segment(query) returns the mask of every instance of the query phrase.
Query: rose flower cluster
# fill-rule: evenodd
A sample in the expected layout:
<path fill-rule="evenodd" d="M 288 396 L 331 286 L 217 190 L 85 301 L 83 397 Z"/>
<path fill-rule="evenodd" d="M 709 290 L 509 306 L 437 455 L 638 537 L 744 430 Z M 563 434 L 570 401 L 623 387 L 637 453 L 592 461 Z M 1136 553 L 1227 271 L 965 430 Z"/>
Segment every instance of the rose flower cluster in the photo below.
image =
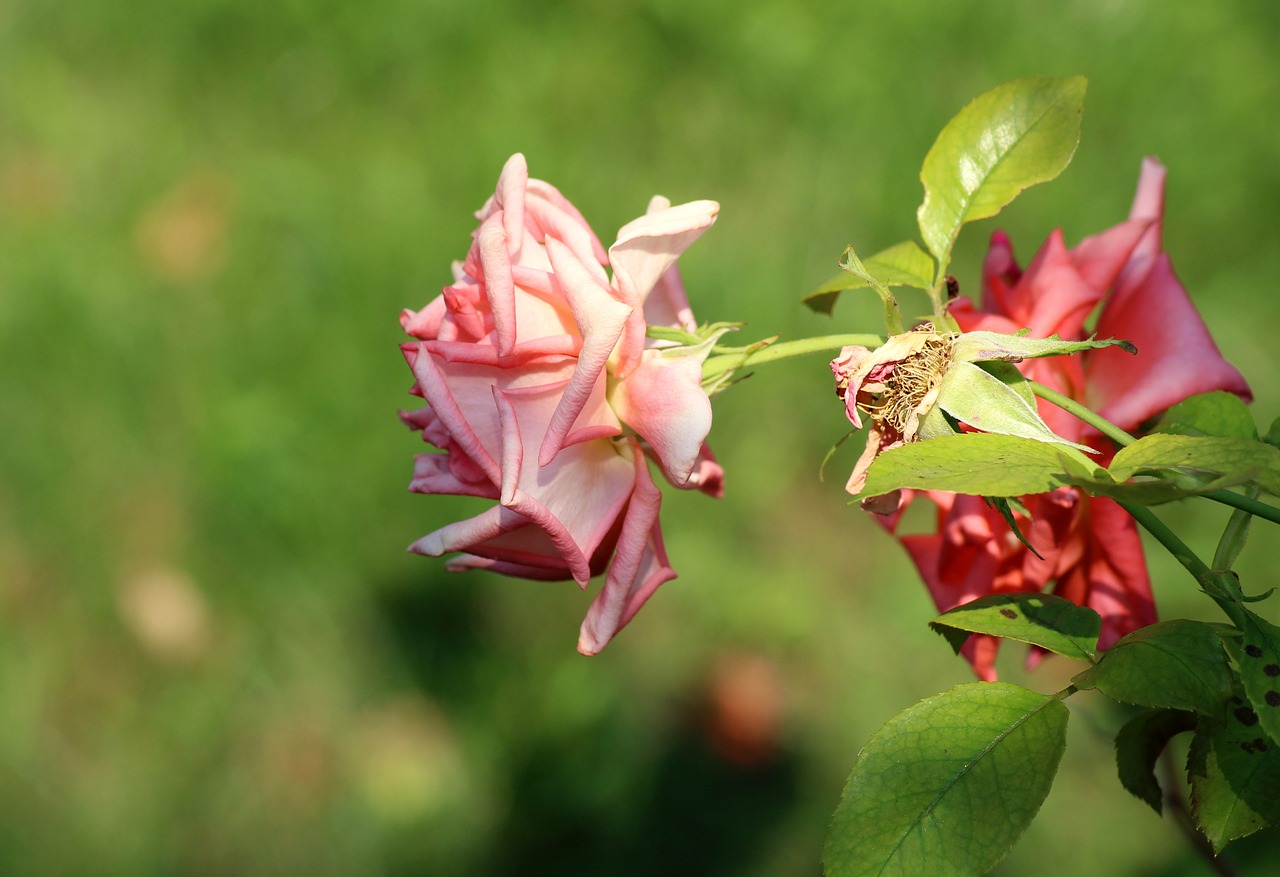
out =
<path fill-rule="evenodd" d="M 1223 358 L 1162 249 L 1165 168 L 1153 159 L 1145 160 L 1129 220 L 1068 248 L 1056 230 L 1025 269 L 1018 266 L 1008 236 L 997 230 L 984 263 L 981 306 L 957 298 L 949 310 L 963 332 L 1015 333 L 1028 328 L 1030 338 L 1084 339 L 1091 336 L 1127 339 L 1137 346 L 1137 357 L 1115 347 L 1088 350 L 1077 356 L 1025 360 L 1017 365 L 1025 376 L 1082 403 L 1126 431 L 1136 432 L 1167 408 L 1192 395 L 1221 389 L 1250 399 L 1250 389 L 1241 374 Z M 903 491 L 903 503 L 879 521 L 896 533 L 904 509 L 916 497 L 936 506 L 935 526 L 928 533 L 899 535 L 941 612 L 991 593 L 1046 590 L 1097 611 L 1103 619 L 1099 647 L 1107 648 L 1124 634 L 1156 621 L 1149 579 L 1136 522 L 1112 500 L 1067 487 L 1019 499 L 1027 514 L 1015 516 L 1034 553 L 1016 538 L 998 511 L 979 497 L 935 491 Z M 1041 400 L 1038 413 L 1060 438 L 1097 449 L 1104 463 L 1114 451 L 1097 431 L 1060 409 Z M 964 649 L 979 678 L 992 680 L 999 639 L 974 635 Z M 1097 311 L 1091 330 L 1085 323 Z"/>
<path fill-rule="evenodd" d="M 400 416 L 439 452 L 417 455 L 410 491 L 472 496 L 495 501 L 485 512 L 426 534 L 410 550 L 433 557 L 458 552 L 446 565 L 451 571 L 478 568 L 531 579 L 573 579 L 583 588 L 599 572 L 607 575 L 580 628 L 579 651 L 594 655 L 623 627 L 661 584 L 675 577 L 665 552 L 658 518 L 661 495 L 649 472 L 650 456 L 673 485 L 721 496 L 723 473 L 704 443 L 711 424 L 711 404 L 701 384 L 701 366 L 711 345 L 683 348 L 647 339 L 647 326 L 696 329 L 675 261 L 716 219 L 719 204 L 701 200 L 677 206 L 655 197 L 646 214 L 624 226 L 607 252 L 577 209 L 550 184 L 529 177 L 524 156 L 516 154 L 503 167 L 495 193 L 477 214 L 480 223 L 464 262 L 454 264 L 454 281 L 420 311 L 403 311 L 400 324 L 413 339 L 401 347 L 426 406 Z"/>

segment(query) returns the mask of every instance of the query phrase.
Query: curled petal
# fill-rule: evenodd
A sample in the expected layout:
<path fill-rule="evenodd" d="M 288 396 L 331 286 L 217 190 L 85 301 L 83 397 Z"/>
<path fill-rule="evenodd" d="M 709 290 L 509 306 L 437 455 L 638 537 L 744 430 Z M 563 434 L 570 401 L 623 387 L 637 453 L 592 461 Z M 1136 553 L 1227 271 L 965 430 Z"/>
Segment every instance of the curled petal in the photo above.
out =
<path fill-rule="evenodd" d="M 637 367 L 644 344 L 645 328 L 644 310 L 648 297 L 660 279 L 674 264 L 676 260 L 716 219 L 720 205 L 712 201 L 696 201 L 646 214 L 620 229 L 617 240 L 609 250 L 609 258 L 614 274 L 614 287 L 620 300 L 634 308 L 623 337 L 618 367 L 619 377 L 626 377 Z"/>
<path fill-rule="evenodd" d="M 645 322 L 651 326 L 655 325 L 682 328 L 688 331 L 696 330 L 697 324 L 692 312 L 678 267 L 673 264 L 656 282 L 644 305 Z M 650 214 L 670 208 L 670 201 L 662 196 L 654 196 L 651 200 L 646 213 Z"/>
<path fill-rule="evenodd" d="M 572 376 L 561 397 L 549 424 L 539 452 L 539 465 L 547 466 L 566 444 L 570 432 L 593 392 L 603 381 L 605 366 L 621 334 L 632 309 L 614 299 L 605 288 L 595 281 L 569 249 L 555 239 L 548 239 L 547 248 L 560 285 L 569 302 L 582 336 L 582 344 Z"/>
<path fill-rule="evenodd" d="M 500 174 L 495 194 L 490 209 L 502 211 L 502 225 L 507 238 L 515 248 L 511 254 L 514 259 L 518 259 L 525 221 L 525 195 L 529 180 L 526 160 L 522 153 L 515 153 L 507 160 Z"/>
<path fill-rule="evenodd" d="M 402 311 L 400 319 L 401 325 L 405 332 L 422 340 L 431 340 L 437 337 L 441 322 L 444 318 L 447 310 L 443 295 L 435 299 L 426 306 L 417 312 L 407 309 Z"/>
<path fill-rule="evenodd" d="M 475 569 L 479 569 L 503 575 L 538 581 L 556 581 L 572 578 L 568 568 L 563 565 L 540 566 L 496 559 L 461 553 L 450 558 L 445 562 L 445 569 L 450 572 L 463 572 Z"/>
<path fill-rule="evenodd" d="M 603 266 L 604 251 L 595 235 L 576 210 L 565 211 L 560 203 L 546 201 L 533 196 L 529 201 L 529 229 L 533 240 L 542 243 L 551 238 L 558 240 L 568 247 L 582 263 L 585 269 L 601 285 L 608 285 L 608 278 Z M 569 203 L 560 198 L 565 205 Z"/>
<path fill-rule="evenodd" d="M 845 487 L 847 493 L 856 496 L 865 488 L 867 473 L 871 465 L 880 453 L 903 445 L 904 441 L 902 436 L 893 431 L 891 427 L 886 429 L 875 420 L 867 425 L 867 441 L 864 451 L 856 462 Z"/>
<path fill-rule="evenodd" d="M 722 499 L 724 494 L 724 470 L 717 462 L 715 457 L 710 448 L 704 443 L 701 448 L 692 470 L 691 476 L 683 487 L 688 488 L 695 488 L 703 493 L 716 499 Z"/>
<path fill-rule="evenodd" d="M 653 449 L 667 477 L 677 486 L 686 486 L 690 481 L 712 423 L 711 403 L 701 385 L 702 357 L 693 354 L 667 355 L 658 350 L 648 350 L 631 376 L 617 385 L 612 396 L 613 407 L 622 421 L 633 428 Z"/>
<path fill-rule="evenodd" d="M 632 439 L 633 458 L 635 465 L 635 485 L 619 537 L 618 544 L 603 587 L 594 600 L 581 627 L 578 651 L 585 655 L 595 655 L 629 622 L 658 587 L 676 577 L 668 562 L 662 540 L 658 516 L 662 495 L 650 477 L 644 455 Z"/>
<path fill-rule="evenodd" d="M 425 341 L 414 354 L 410 360 L 418 386 L 435 413 L 436 417 L 445 427 L 454 440 L 465 452 L 488 476 L 494 485 L 501 484 L 502 476 L 499 466 L 487 449 L 483 440 L 463 413 L 444 375 L 424 346 Z"/>
<path fill-rule="evenodd" d="M 477 244 L 483 269 L 485 292 L 493 317 L 498 349 L 501 354 L 509 354 L 516 343 L 516 316 L 515 289 L 510 255 L 508 249 L 508 237 L 500 221 L 501 217 L 496 215 L 481 226 L 477 236 Z"/>
<path fill-rule="evenodd" d="M 450 454 L 415 454 L 414 473 L 408 489 L 412 492 L 435 495 L 468 495 L 491 499 L 499 499 L 499 492 L 483 476 L 479 479 L 459 476 L 459 471 L 468 476 L 474 473 L 456 465 L 458 461 Z"/>

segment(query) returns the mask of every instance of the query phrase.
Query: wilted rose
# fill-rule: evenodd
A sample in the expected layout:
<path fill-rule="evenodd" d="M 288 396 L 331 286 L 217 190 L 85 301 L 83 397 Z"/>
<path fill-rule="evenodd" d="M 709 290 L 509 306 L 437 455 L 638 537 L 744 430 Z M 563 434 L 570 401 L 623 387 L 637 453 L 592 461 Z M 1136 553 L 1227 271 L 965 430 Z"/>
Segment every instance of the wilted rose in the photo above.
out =
<path fill-rule="evenodd" d="M 720 496 L 723 474 L 704 443 L 711 424 L 711 404 L 701 386 L 701 363 L 711 347 L 665 349 L 646 339 L 646 325 L 696 328 L 675 261 L 715 221 L 719 204 L 702 200 L 673 207 L 656 197 L 646 214 L 623 227 L 607 253 L 577 209 L 547 182 L 529 178 L 524 156 L 516 154 L 503 167 L 495 194 L 476 215 L 480 223 L 464 263 L 455 263 L 453 283 L 423 309 L 401 314 L 402 327 L 417 340 L 401 345 L 426 406 L 401 417 L 441 452 L 417 455 L 410 491 L 475 496 L 496 501 L 487 511 L 423 536 L 410 550 L 432 556 L 461 552 L 447 563 L 448 570 L 480 568 L 531 579 L 573 579 L 585 588 L 593 575 L 607 571 L 606 582 L 589 609 L 581 630 L 579 651 L 597 653 L 661 584 L 675 577 L 665 554 L 658 517 L 661 495 L 650 475 L 645 453 L 652 454 L 671 483 Z"/>

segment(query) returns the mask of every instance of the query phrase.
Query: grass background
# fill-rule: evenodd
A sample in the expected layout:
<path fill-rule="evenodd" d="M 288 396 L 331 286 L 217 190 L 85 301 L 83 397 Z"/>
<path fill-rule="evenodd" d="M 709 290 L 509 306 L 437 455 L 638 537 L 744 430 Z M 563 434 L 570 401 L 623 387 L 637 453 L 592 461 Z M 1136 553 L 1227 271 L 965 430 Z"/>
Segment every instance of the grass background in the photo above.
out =
<path fill-rule="evenodd" d="M 866 253 L 914 235 L 919 164 L 939 128 L 971 97 L 1014 76 L 1084 74 L 1091 78 L 1080 151 L 1059 182 L 1030 191 L 1000 218 L 1025 260 L 1055 225 L 1073 242 L 1125 217 L 1142 156 L 1155 153 L 1170 167 L 1165 245 L 1221 346 L 1253 382 L 1260 424 L 1280 414 L 1276 237 L 1280 6 L 1085 0 L 1069 4 L 676 0 L 277 2 L 242 0 L 12 0 L 0 11 L 0 872 L 13 874 L 370 875 L 644 874 L 815 875 L 826 822 L 857 749 L 890 714 L 970 675 L 925 625 L 932 606 L 900 551 L 839 492 L 852 447 L 835 459 L 836 478 L 819 483 L 817 462 L 845 428 L 822 361 L 782 362 L 719 398 L 712 440 L 730 478 L 724 502 L 670 491 L 663 511 L 669 551 L 680 575 L 597 660 L 572 650 L 588 597 L 572 586 L 443 574 L 440 562 L 406 555 L 404 545 L 465 509 L 404 492 L 417 442 L 394 418 L 410 400 L 396 315 L 439 291 L 505 158 L 516 150 L 578 205 L 605 242 L 656 193 L 721 201 L 721 219 L 681 262 L 699 319 L 749 321 L 748 337 L 874 330 L 877 306 L 850 298 L 828 320 L 797 305 L 850 242 Z M 1204 874 L 1174 829 L 1118 787 L 1107 737 L 1123 715 L 1078 697 L 1063 773 L 1032 828 L 998 874 Z M 771 754 L 745 764 L 710 732 L 725 692 L 765 715 Z M 1213 616 L 1176 566 L 1151 557 L 1163 614 Z M 1225 513 L 1196 506 L 1161 511 L 1195 546 L 1210 552 Z M 962 234 L 955 272 L 974 292 L 989 221 Z M 1262 532 L 1241 559 L 1248 588 L 1275 584 L 1274 557 Z M 1052 662 L 1028 675 L 1008 648 L 1001 673 L 1047 691 L 1075 671 Z M 1242 864 L 1276 855 L 1274 831 L 1232 848 Z"/>

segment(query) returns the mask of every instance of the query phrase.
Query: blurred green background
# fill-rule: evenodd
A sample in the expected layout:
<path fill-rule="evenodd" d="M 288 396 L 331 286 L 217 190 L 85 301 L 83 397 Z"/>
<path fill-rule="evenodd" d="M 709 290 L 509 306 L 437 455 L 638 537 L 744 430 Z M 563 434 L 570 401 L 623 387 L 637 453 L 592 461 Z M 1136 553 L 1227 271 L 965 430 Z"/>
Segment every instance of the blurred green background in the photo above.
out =
<path fill-rule="evenodd" d="M 868 252 L 914 235 L 919 164 L 938 130 L 970 98 L 1014 76 L 1083 73 L 1091 79 L 1080 152 L 1059 182 L 1030 191 L 1000 219 L 1026 260 L 1056 224 L 1071 242 L 1125 218 L 1142 155 L 1156 153 L 1170 168 L 1165 246 L 1222 347 L 1254 383 L 1261 424 L 1278 415 L 1280 140 L 1280 6 L 1264 3 L 1174 4 L 1137 0 L 934 2 L 382 0 L 357 4 L 315 0 L 9 0 L 0 14 L 0 874 L 189 875 L 815 875 L 827 821 L 858 747 L 890 714 L 971 674 L 925 626 L 932 607 L 904 556 L 839 490 L 857 450 L 846 445 L 821 484 L 817 464 L 845 427 L 822 359 L 779 363 L 718 398 L 712 441 L 729 475 L 724 502 L 669 490 L 663 514 L 669 552 L 680 575 L 598 659 L 573 651 L 588 598 L 572 585 L 444 574 L 441 562 L 405 554 L 407 543 L 469 509 L 405 492 L 417 441 L 394 416 L 412 401 L 396 315 L 439 292 L 506 157 L 516 150 L 578 205 L 605 242 L 655 194 L 721 201 L 721 220 L 681 261 L 698 318 L 749 321 L 745 337 L 878 330 L 875 305 L 849 297 L 832 320 L 807 313 L 797 298 L 830 275 L 846 243 Z M 1108 742 L 1123 714 L 1080 696 L 1061 777 L 1029 833 L 997 874 L 1205 874 L 1172 824 L 1120 790 Z M 1151 560 L 1163 614 L 1213 617 L 1182 572 L 1158 555 Z M 1225 513 L 1191 506 L 1161 512 L 1194 546 L 1210 550 Z M 1051 661 L 1029 675 L 1009 647 L 1001 674 L 1047 692 L 1079 669 Z M 962 234 L 955 272 L 973 292 L 990 221 Z M 1275 585 L 1275 555 L 1262 538 L 1246 550 L 1241 567 L 1252 591 Z M 1274 831 L 1231 849 L 1242 866 L 1277 855 Z"/>

